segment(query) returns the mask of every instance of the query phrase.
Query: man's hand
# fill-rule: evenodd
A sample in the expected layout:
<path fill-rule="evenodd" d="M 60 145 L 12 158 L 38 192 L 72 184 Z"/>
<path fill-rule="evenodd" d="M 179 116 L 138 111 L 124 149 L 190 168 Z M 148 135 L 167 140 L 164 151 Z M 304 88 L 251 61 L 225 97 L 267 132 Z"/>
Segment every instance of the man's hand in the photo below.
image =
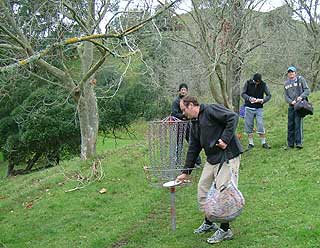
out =
<path fill-rule="evenodd" d="M 291 103 L 291 105 L 295 105 L 296 103 L 296 101 L 294 99 Z"/>
<path fill-rule="evenodd" d="M 300 97 L 297 97 L 297 102 L 302 100 L 302 97 L 298 96 Z"/>
<path fill-rule="evenodd" d="M 215 145 L 224 150 L 225 148 L 226 150 L 227 144 L 221 139 L 219 139 L 217 144 Z"/>
<path fill-rule="evenodd" d="M 256 103 L 256 101 L 257 99 L 253 97 L 250 97 L 249 100 L 251 103 Z"/>
<path fill-rule="evenodd" d="M 183 173 L 181 175 L 177 176 L 176 181 L 179 181 L 183 182 L 187 180 L 188 180 L 189 176 L 187 174 Z"/>

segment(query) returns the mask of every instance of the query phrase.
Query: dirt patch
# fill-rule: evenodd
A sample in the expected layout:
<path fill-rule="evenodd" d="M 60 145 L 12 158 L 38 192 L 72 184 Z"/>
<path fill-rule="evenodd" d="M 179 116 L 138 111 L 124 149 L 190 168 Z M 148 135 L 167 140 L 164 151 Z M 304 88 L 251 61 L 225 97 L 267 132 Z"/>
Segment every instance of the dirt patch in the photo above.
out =
<path fill-rule="evenodd" d="M 129 242 L 130 241 L 126 240 L 122 239 L 124 240 L 120 240 L 113 244 L 112 247 L 113 248 L 120 248 L 128 244 Z"/>

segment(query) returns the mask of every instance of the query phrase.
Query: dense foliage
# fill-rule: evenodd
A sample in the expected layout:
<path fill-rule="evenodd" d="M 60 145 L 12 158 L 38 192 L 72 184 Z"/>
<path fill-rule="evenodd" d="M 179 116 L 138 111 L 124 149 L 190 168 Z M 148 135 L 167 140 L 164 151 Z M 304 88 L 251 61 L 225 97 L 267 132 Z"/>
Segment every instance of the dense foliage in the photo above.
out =
<path fill-rule="evenodd" d="M 8 175 L 29 172 L 35 165 L 42 166 L 50 166 L 58 163 L 61 158 L 73 156 L 79 154 L 80 144 L 80 131 L 75 108 L 71 98 L 65 98 L 65 94 L 58 88 L 51 85 L 41 84 L 41 80 L 25 75 L 21 71 L 21 75 L 7 75 L 12 82 L 1 90 L 7 94 L 1 98 L 0 115 L 0 149 L 8 163 Z M 100 130 L 103 134 L 113 133 L 118 129 L 127 129 L 132 122 L 140 118 L 150 119 L 163 117 L 170 114 L 170 102 L 161 94 L 161 90 L 152 86 L 148 87 L 148 79 L 140 77 L 138 82 L 124 79 L 119 88 L 112 87 L 121 76 L 116 69 L 103 69 L 97 76 L 97 90 L 99 110 Z"/>
<path fill-rule="evenodd" d="M 7 95 L 1 99 L 0 114 L 0 146 L 5 158 L 9 162 L 8 174 L 16 174 L 14 167 L 20 165 L 26 165 L 25 169 L 17 172 L 22 172 L 29 171 L 37 162 L 42 161 L 41 165 L 48 166 L 59 162 L 60 158 L 72 154 L 79 153 L 80 135 L 79 128 L 75 116 L 75 110 L 74 105 L 70 103 L 70 99 L 65 99 L 60 91 L 53 87 L 43 86 L 39 87 L 39 81 L 31 78 L 25 79 L 21 77 L 13 80 L 9 87 L 7 87 Z"/>

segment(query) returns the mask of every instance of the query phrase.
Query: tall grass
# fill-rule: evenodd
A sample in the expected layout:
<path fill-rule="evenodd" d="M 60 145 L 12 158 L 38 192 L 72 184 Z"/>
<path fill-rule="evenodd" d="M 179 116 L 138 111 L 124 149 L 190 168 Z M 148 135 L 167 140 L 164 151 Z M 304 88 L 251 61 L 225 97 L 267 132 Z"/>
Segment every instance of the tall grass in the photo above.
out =
<path fill-rule="evenodd" d="M 145 137 L 146 123 L 139 123 L 134 127 L 136 134 L 129 136 L 121 134 L 116 146 L 113 139 L 99 140 L 98 145 L 99 156 L 105 176 L 100 180 L 89 180 L 92 161 L 84 162 L 77 159 L 65 161 L 59 166 L 27 175 L 0 179 L 0 247 L 105 247 L 116 248 L 120 247 L 133 248 L 195 248 L 210 247 L 204 240 L 212 234 L 195 235 L 191 232 L 201 223 L 203 216 L 199 213 L 196 198 L 196 181 L 185 187 L 178 188 L 176 195 L 177 219 L 177 228 L 175 232 L 171 231 L 170 216 L 170 205 L 169 190 L 151 187 L 146 180 L 142 167 L 148 164 L 148 148 Z M 265 108 L 265 121 L 267 132 L 267 139 L 271 146 L 272 150 L 263 150 L 259 144 L 259 138 L 255 137 L 256 148 L 242 155 L 239 186 L 246 199 L 245 212 L 231 225 L 235 235 L 234 240 L 221 243 L 218 247 L 319 247 L 320 237 L 320 217 L 319 210 L 320 188 L 319 149 L 320 143 L 319 124 L 320 94 L 314 94 L 310 99 L 315 105 L 315 115 L 306 117 L 304 122 L 305 136 L 305 144 L 302 150 L 283 150 L 286 143 L 286 105 L 270 103 Z M 243 132 L 243 119 L 239 124 L 239 132 Z M 248 141 L 243 137 L 241 141 L 245 147 Z M 5 171 L 3 162 L 0 166 L 1 174 Z M 98 193 L 102 188 L 107 189 L 105 194 Z"/>

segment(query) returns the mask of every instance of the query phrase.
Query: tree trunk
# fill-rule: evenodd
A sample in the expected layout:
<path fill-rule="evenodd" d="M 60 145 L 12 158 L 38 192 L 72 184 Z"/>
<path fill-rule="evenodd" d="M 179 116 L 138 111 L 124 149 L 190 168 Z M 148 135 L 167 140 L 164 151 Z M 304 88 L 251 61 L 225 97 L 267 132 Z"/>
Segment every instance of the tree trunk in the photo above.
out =
<path fill-rule="evenodd" d="M 227 78 L 228 77 L 224 76 L 222 68 L 220 63 L 217 63 L 215 68 L 215 72 L 217 76 L 220 87 L 220 90 L 223 100 L 222 104 L 229 109 L 232 109 L 232 103 L 229 97 L 228 96 L 228 85 Z M 227 68 L 226 69 L 227 71 Z"/>
<path fill-rule="evenodd" d="M 239 113 L 240 105 L 241 86 L 241 78 L 242 66 L 243 62 L 242 58 L 235 57 L 233 61 L 232 70 L 233 77 L 234 79 L 232 82 L 232 100 L 233 110 L 237 113 Z"/>
<path fill-rule="evenodd" d="M 98 134 L 99 120 L 97 102 L 96 96 L 92 85 L 88 84 L 85 88 L 81 95 L 79 99 L 78 106 L 78 113 L 80 125 L 81 135 L 81 158 L 85 160 L 95 155 L 96 153 L 96 143 Z"/>
<path fill-rule="evenodd" d="M 209 85 L 211 93 L 211 94 L 216 102 L 220 104 L 224 104 L 224 102 L 222 98 L 219 94 L 217 90 L 215 85 L 216 81 L 216 79 L 215 79 L 213 74 L 212 73 L 209 77 Z"/>
<path fill-rule="evenodd" d="M 237 113 L 239 113 L 240 103 L 240 79 L 235 79 L 233 87 L 232 96 L 232 100 L 233 110 Z"/>
<path fill-rule="evenodd" d="M 320 85 L 319 77 L 320 73 L 319 64 L 320 66 L 320 55 L 315 58 L 315 56 L 311 64 L 312 76 L 312 81 L 310 87 L 312 92 L 318 90 Z"/>
<path fill-rule="evenodd" d="M 94 85 L 90 83 L 94 76 L 93 76 L 84 82 L 80 82 L 80 96 L 78 99 L 78 113 L 80 125 L 81 139 L 81 159 L 85 160 L 92 157 L 96 154 L 96 143 L 98 134 L 99 118 L 98 113 L 97 100 L 94 89 Z M 85 78 L 87 72 L 89 71 L 93 64 L 93 51 L 94 47 L 92 43 L 88 42 L 85 42 L 82 51 L 79 51 L 80 58 L 81 60 L 82 78 Z"/>
<path fill-rule="evenodd" d="M 27 161 L 27 165 L 25 169 L 25 171 L 30 171 L 36 162 L 38 161 L 42 154 L 40 153 L 36 153 L 33 157 L 33 158 Z"/>
<path fill-rule="evenodd" d="M 12 163 L 10 159 L 8 161 L 7 173 L 7 177 L 11 176 L 12 175 L 13 175 L 14 168 L 14 164 Z"/>

